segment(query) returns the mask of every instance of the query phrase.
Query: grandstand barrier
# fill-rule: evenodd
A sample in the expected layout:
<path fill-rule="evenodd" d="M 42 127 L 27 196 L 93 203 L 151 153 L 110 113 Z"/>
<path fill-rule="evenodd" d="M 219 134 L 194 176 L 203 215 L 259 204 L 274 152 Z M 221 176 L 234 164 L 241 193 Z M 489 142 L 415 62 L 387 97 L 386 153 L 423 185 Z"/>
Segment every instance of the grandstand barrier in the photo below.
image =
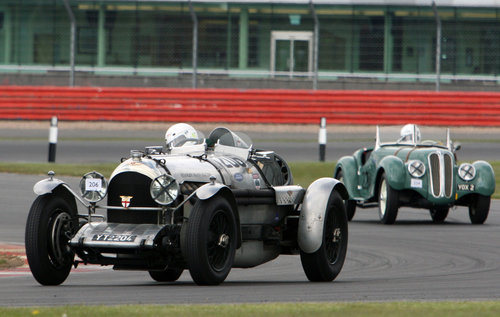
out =
<path fill-rule="evenodd" d="M 65 121 L 111 121 L 202 122 L 318 124 L 323 116 L 331 124 L 379 125 L 412 123 L 428 125 L 463 126 L 500 126 L 500 92 L 435 92 L 413 91 L 356 91 L 318 90 L 204 89 L 103 87 L 9 86 L 0 86 L 0 120 L 48 120 L 54 116 Z"/>

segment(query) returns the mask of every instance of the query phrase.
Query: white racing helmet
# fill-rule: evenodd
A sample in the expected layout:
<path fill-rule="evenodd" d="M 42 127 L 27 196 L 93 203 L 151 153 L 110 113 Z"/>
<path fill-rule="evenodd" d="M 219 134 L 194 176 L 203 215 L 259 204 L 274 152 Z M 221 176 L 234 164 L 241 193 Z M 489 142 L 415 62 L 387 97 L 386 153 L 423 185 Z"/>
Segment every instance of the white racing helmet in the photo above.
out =
<path fill-rule="evenodd" d="M 186 144 L 196 144 L 199 139 L 198 133 L 191 125 L 184 123 L 177 123 L 168 129 L 165 135 L 165 139 L 168 150 L 169 149 L 182 146 Z"/>
<path fill-rule="evenodd" d="M 401 136 L 400 141 L 412 141 L 412 139 L 415 143 L 419 143 L 421 140 L 421 134 L 420 130 L 417 125 L 413 124 L 406 124 L 401 130 L 400 134 Z M 414 134 L 414 138 L 412 137 Z"/>

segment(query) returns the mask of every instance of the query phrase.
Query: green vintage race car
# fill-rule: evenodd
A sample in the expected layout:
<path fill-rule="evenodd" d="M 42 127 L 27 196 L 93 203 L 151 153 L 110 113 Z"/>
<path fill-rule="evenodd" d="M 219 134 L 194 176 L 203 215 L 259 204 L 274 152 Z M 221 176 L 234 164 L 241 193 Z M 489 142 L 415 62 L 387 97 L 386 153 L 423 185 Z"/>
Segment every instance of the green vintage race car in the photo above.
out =
<path fill-rule="evenodd" d="M 381 222 L 385 224 L 394 224 L 399 208 L 403 206 L 428 209 L 433 221 L 437 223 L 444 222 L 451 206 L 468 206 L 470 219 L 473 224 L 481 224 L 485 222 L 489 212 L 491 195 L 495 192 L 495 180 L 493 168 L 485 161 L 457 164 L 456 152 L 461 146 L 451 141 L 449 129 L 426 127 L 422 131 L 416 125 L 410 124 L 403 127 L 377 127 L 375 147 L 358 149 L 352 156 L 341 157 L 334 170 L 334 177 L 344 182 L 350 197 L 345 203 L 349 221 L 353 218 L 356 208 L 378 207 Z M 432 140 L 421 140 L 421 134 L 434 138 Z"/>

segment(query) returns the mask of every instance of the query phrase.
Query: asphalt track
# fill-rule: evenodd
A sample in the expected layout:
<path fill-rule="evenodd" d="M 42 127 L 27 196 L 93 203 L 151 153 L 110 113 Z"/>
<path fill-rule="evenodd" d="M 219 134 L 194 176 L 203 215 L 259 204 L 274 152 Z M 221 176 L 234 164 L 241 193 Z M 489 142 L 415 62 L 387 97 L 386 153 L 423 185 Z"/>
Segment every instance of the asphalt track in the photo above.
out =
<path fill-rule="evenodd" d="M 500 201 L 493 201 L 489 217 L 484 225 L 470 225 L 466 207 L 459 207 L 451 212 L 444 224 L 433 224 L 427 211 L 414 209 L 402 208 L 395 225 L 386 226 L 379 224 L 376 209 L 358 210 L 349 227 L 349 243 L 347 260 L 341 273 L 333 283 L 309 283 L 303 273 L 299 256 L 280 256 L 276 260 L 251 269 L 233 269 L 223 285 L 212 287 L 200 287 L 193 283 L 187 271 L 176 283 L 159 283 L 152 281 L 146 272 L 115 271 L 94 266 L 80 267 L 71 273 L 64 285 L 53 287 L 41 287 L 25 268 L 0 273 L 0 306 L 87 304 L 145 304 L 241 303 L 321 301 L 352 301 L 499 300 L 500 293 Z M 33 184 L 43 177 L 0 173 L 0 242 L 12 244 L 22 244 L 24 240 L 24 227 L 29 207 L 35 196 L 32 192 Z M 14 155 L 14 160 L 37 161 L 45 159 L 47 145 L 43 146 L 44 141 L 17 142 L 27 156 L 21 156 L 15 147 L 8 147 L 9 154 L 5 154 L 5 146 L 10 141 L 6 139 L 0 143 L 2 147 L 0 161 L 8 161 L 9 155 Z M 478 146 L 470 159 L 493 159 L 483 156 L 500 151 L 496 142 L 471 142 Z M 86 152 L 90 150 L 85 144 L 89 142 L 93 148 L 106 149 L 108 142 L 68 141 L 72 146 Z M 65 154 L 61 143 L 59 159 L 73 161 L 83 160 L 80 152 Z M 303 145 L 308 142 L 298 142 L 290 154 L 307 152 Z M 286 142 L 284 146 L 274 139 L 262 143 L 287 148 L 291 142 Z M 78 178 L 65 178 L 73 188 L 77 185 Z M 103 161 L 114 161 L 121 155 L 115 153 Z M 120 141 L 114 142 L 141 145 L 144 139 L 131 142 Z M 338 144 L 353 144 L 358 142 L 339 142 Z M 120 134 L 125 138 L 128 132 Z"/>

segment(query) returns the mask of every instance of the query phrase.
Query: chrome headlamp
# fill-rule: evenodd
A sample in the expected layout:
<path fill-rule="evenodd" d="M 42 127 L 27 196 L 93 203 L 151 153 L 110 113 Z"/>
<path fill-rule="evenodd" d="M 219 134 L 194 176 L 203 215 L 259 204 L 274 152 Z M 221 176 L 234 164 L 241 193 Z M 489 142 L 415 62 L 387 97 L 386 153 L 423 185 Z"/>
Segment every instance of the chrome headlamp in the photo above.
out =
<path fill-rule="evenodd" d="M 474 166 L 472 164 L 468 163 L 464 163 L 460 165 L 458 170 L 458 174 L 461 179 L 465 181 L 469 181 L 475 178 L 476 171 Z"/>
<path fill-rule="evenodd" d="M 88 201 L 88 202 L 95 203 L 102 200 L 106 196 L 107 192 L 107 183 L 103 175 L 99 173 L 94 171 L 86 174 L 83 176 L 80 182 L 80 191 L 82 198 Z"/>
<path fill-rule="evenodd" d="M 171 175 L 165 174 L 160 176 L 159 176 L 152 181 L 150 187 L 150 194 L 154 201 L 161 205 L 168 205 L 175 201 L 179 194 L 179 186 L 175 179 Z"/>
<path fill-rule="evenodd" d="M 421 177 L 425 174 L 425 169 L 426 171 L 425 165 L 419 160 L 413 160 L 409 162 L 408 167 L 408 171 L 412 177 L 420 178 Z"/>

